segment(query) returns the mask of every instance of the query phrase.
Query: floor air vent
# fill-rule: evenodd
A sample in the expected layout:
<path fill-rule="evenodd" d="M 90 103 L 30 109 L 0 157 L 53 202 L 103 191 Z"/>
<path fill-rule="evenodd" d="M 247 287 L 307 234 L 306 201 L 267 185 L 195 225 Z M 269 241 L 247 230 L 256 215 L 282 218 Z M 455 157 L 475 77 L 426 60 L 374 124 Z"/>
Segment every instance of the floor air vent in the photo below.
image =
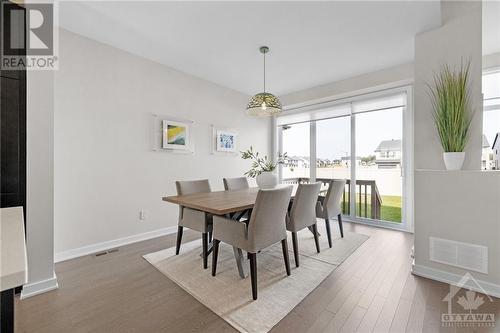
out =
<path fill-rule="evenodd" d="M 117 248 L 114 249 L 111 249 L 106 251 L 95 253 L 94 256 L 97 257 L 112 253 L 117 252 L 120 250 Z"/>
<path fill-rule="evenodd" d="M 478 245 L 431 237 L 430 238 L 430 260 L 436 262 L 462 268 L 487 274 L 488 272 L 488 247 Z"/>

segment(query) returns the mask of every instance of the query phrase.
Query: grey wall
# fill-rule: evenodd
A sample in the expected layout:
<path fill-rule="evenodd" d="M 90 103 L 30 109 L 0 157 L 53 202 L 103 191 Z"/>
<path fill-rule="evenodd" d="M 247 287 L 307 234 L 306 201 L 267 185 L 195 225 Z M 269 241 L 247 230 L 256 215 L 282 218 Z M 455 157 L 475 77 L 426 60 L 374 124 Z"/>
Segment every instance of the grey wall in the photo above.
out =
<path fill-rule="evenodd" d="M 54 173 L 54 112 L 53 87 L 54 73 L 50 71 L 28 71 L 27 76 L 27 190 L 26 225 L 28 272 L 28 284 L 23 291 L 23 296 L 29 296 L 30 294 L 56 287 L 57 283 L 54 277 L 54 255 L 53 251 L 54 237 L 53 223 L 54 219 L 54 189 L 53 185 Z"/>
<path fill-rule="evenodd" d="M 463 269 L 434 262 L 429 260 L 429 237 L 437 237 L 462 242 L 480 245 L 488 247 L 488 255 L 489 259 L 488 274 L 471 272 L 477 279 L 495 284 L 500 288 L 500 172 L 470 171 L 415 171 L 415 264 L 419 266 L 428 267 L 444 272 L 455 274 L 460 276 L 468 272 Z"/>
<path fill-rule="evenodd" d="M 246 116 L 245 111 L 249 96 L 186 74 L 115 48 L 64 30 L 60 30 L 60 68 L 55 75 L 55 251 L 57 260 L 84 253 L 115 241 L 152 233 L 176 231 L 178 207 L 161 201 L 161 197 L 175 194 L 175 180 L 183 180 L 208 178 L 215 190 L 223 190 L 222 178 L 240 176 L 249 168 L 250 163 L 241 159 L 239 154 L 212 154 L 212 125 L 233 128 L 238 132 L 241 150 L 251 145 L 263 154 L 270 153 L 270 119 Z M 195 142 L 194 154 L 178 154 L 152 150 L 151 139 L 152 113 L 194 121 L 192 134 Z M 139 220 L 139 210 L 146 210 L 146 220 Z"/>
<path fill-rule="evenodd" d="M 487 246 L 489 259 L 488 274 L 471 272 L 488 292 L 500 296 L 500 172 L 480 172 L 480 165 L 482 133 L 482 105 L 481 82 L 482 75 L 481 34 L 481 2 L 465 2 L 458 4 L 444 4 L 442 9 L 445 24 L 440 28 L 417 35 L 415 45 L 415 148 L 415 221 L 415 273 L 446 282 L 457 282 L 467 271 L 463 269 L 430 261 L 429 256 L 429 237 L 436 237 L 461 242 Z M 470 141 L 466 151 L 467 155 L 463 171 L 450 172 L 444 170 L 442 152 L 431 114 L 431 106 L 425 83 L 431 81 L 434 73 L 439 70 L 442 64 L 459 65 L 462 59 L 471 59 L 470 82 L 473 109 L 477 110 L 472 124 Z"/>
<path fill-rule="evenodd" d="M 415 145 L 414 149 L 415 157 L 415 169 L 432 169 L 439 170 L 444 169 L 442 154 L 443 153 L 433 121 L 431 100 L 428 95 L 428 89 L 426 85 L 432 83 L 434 75 L 441 69 L 442 65 L 459 66 L 462 61 L 471 61 L 470 76 L 470 82 L 472 105 L 475 111 L 471 127 L 470 140 L 466 150 L 466 158 L 463 169 L 470 170 L 479 170 L 481 161 L 482 130 L 482 99 L 481 86 L 482 64 L 482 53 L 481 7 L 475 2 L 466 7 L 467 3 L 460 4 L 459 8 L 464 9 L 466 14 L 452 18 L 443 7 L 443 15 L 447 16 L 446 23 L 440 28 L 417 35 L 415 41 L 415 56 L 414 121 Z M 458 15 L 457 8 L 452 4 L 453 15 Z"/>

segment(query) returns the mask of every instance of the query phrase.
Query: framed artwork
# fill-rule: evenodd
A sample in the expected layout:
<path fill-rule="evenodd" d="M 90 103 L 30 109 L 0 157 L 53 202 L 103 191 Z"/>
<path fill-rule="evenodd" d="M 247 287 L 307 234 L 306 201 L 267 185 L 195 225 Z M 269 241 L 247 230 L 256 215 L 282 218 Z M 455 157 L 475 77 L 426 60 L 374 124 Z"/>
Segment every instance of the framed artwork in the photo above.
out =
<path fill-rule="evenodd" d="M 237 153 L 238 139 L 238 135 L 235 131 L 222 129 L 215 129 L 215 151 L 222 152 Z"/>
<path fill-rule="evenodd" d="M 186 150 L 190 150 L 190 123 L 180 122 L 179 121 L 163 120 L 162 122 L 163 126 L 162 137 L 162 148 L 167 149 Z"/>

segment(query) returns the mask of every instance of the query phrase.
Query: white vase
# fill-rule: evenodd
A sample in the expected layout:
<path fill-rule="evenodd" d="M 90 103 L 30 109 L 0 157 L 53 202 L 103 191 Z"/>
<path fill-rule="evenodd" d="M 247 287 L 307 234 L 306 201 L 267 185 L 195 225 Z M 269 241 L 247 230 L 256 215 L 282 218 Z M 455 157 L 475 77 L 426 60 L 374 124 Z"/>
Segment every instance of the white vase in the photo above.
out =
<path fill-rule="evenodd" d="M 465 157 L 465 152 L 444 152 L 443 155 L 444 162 L 447 170 L 461 170 Z"/>
<path fill-rule="evenodd" d="M 276 173 L 272 172 L 264 172 L 262 173 L 256 177 L 256 181 L 259 188 L 262 189 L 268 189 L 275 188 L 278 184 L 278 177 Z"/>

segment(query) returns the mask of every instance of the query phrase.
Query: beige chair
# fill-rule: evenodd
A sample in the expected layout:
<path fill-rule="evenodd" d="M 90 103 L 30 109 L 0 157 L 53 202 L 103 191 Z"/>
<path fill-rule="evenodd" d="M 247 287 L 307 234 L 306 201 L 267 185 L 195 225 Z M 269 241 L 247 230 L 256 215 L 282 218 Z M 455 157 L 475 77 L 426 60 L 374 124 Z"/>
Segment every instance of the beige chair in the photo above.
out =
<path fill-rule="evenodd" d="M 248 181 L 246 177 L 239 177 L 235 178 L 223 178 L 224 188 L 226 191 L 229 190 L 239 190 L 248 189 L 249 185 Z M 238 212 L 233 214 L 233 219 L 239 220 L 243 218 L 248 220 L 248 214 L 250 210 L 243 210 L 245 211 Z"/>
<path fill-rule="evenodd" d="M 299 184 L 296 194 L 294 198 L 290 212 L 287 216 L 286 223 L 286 229 L 292 233 L 292 242 L 296 267 L 299 267 L 299 258 L 298 247 L 297 232 L 305 228 L 310 228 L 314 236 L 317 253 L 320 252 L 317 227 L 316 211 L 315 210 L 321 186 L 321 182 L 316 183 L 308 184 Z"/>
<path fill-rule="evenodd" d="M 178 229 L 176 247 L 176 255 L 179 254 L 181 242 L 182 241 L 183 229 L 185 227 L 202 233 L 202 242 L 203 250 L 202 254 L 203 260 L 203 268 L 208 268 L 208 249 L 209 235 L 212 231 L 212 216 L 200 211 L 185 207 L 179 206 L 179 212 Z M 196 193 L 202 193 L 211 192 L 211 188 L 208 180 L 185 181 L 176 181 L 177 195 L 186 195 Z"/>
<path fill-rule="evenodd" d="M 327 235 L 330 249 L 332 247 L 332 243 L 329 220 L 337 216 L 341 237 L 344 237 L 343 233 L 341 201 L 343 193 L 345 188 L 346 180 L 331 180 L 326 196 L 322 202 L 318 201 L 316 208 L 316 216 L 325 220 Z"/>
<path fill-rule="evenodd" d="M 285 219 L 292 190 L 291 186 L 274 189 L 259 190 L 249 223 L 242 222 L 218 216 L 214 216 L 214 232 L 213 253 L 212 276 L 216 275 L 218 248 L 221 241 L 248 252 L 248 256 L 250 260 L 250 269 L 253 300 L 257 300 L 257 267 L 256 256 L 257 252 L 269 246 L 281 241 L 287 276 L 290 275 L 290 271 L 285 224 Z"/>
<path fill-rule="evenodd" d="M 237 178 L 223 178 L 224 188 L 226 190 L 233 190 L 248 189 L 249 187 L 248 181 L 246 177 L 239 177 Z"/>

